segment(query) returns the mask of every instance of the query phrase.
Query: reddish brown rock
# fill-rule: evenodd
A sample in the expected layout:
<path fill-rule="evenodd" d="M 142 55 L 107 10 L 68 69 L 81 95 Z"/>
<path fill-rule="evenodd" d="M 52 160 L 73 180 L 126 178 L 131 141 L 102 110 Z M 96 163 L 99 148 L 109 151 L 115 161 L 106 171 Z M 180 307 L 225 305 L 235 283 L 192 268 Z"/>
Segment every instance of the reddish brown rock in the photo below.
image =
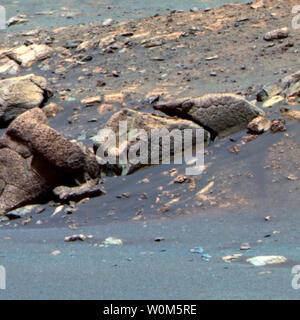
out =
<path fill-rule="evenodd" d="M 0 214 L 8 211 L 30 202 L 39 198 L 49 190 L 64 183 L 76 185 L 77 183 L 96 178 L 100 173 L 99 166 L 94 155 L 86 153 L 77 145 L 70 142 L 47 124 L 47 117 L 41 109 L 37 108 L 33 108 L 19 116 L 11 123 L 6 132 L 0 140 Z"/>

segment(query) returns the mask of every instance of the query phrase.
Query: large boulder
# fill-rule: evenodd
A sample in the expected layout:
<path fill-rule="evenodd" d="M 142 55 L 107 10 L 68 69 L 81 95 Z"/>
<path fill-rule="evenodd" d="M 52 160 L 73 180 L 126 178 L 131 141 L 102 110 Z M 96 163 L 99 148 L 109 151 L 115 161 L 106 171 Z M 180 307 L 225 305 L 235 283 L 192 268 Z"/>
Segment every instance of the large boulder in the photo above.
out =
<path fill-rule="evenodd" d="M 34 108 L 22 114 L 11 123 L 6 132 L 0 140 L 0 214 L 8 211 L 35 200 L 42 196 L 51 189 L 62 184 L 77 185 L 91 179 L 97 178 L 100 174 L 100 169 L 94 155 L 83 151 L 78 145 L 72 143 L 62 136 L 48 125 L 46 116 L 40 108 Z"/>
<path fill-rule="evenodd" d="M 45 78 L 38 76 L 33 75 L 35 74 L 29 74 L 29 75 L 17 77 L 7 78 L 9 79 L 0 80 L 0 127 L 4 126 L 15 118 L 22 113 L 29 109 L 42 106 L 45 101 L 51 96 L 51 91 L 47 87 L 47 82 Z"/>
<path fill-rule="evenodd" d="M 264 112 L 259 108 L 249 102 L 242 97 L 238 95 L 227 93 L 219 93 L 217 94 L 208 94 L 195 98 L 187 98 L 164 103 L 164 102 L 156 104 L 153 108 L 171 116 L 176 116 L 193 121 L 208 130 L 212 134 L 212 138 L 218 135 L 220 136 L 224 136 L 239 130 L 246 128 L 249 122 L 256 117 L 260 115 L 263 116 Z"/>
<path fill-rule="evenodd" d="M 92 138 L 94 141 L 94 147 L 97 151 L 98 158 L 103 166 L 103 170 L 106 170 L 106 174 L 111 175 L 115 174 L 122 175 L 129 174 L 147 165 L 163 163 L 165 159 L 162 150 L 162 145 L 168 143 L 168 140 L 157 140 L 159 135 L 170 140 L 170 145 L 166 153 L 167 158 L 170 153 L 171 160 L 175 158 L 177 153 L 181 153 L 184 147 L 182 143 L 182 137 L 178 145 L 173 142 L 172 134 L 178 134 L 183 137 L 182 130 L 190 129 L 193 144 L 197 143 L 196 130 L 201 133 L 204 140 L 204 145 L 208 145 L 210 140 L 210 134 L 200 126 L 192 121 L 159 116 L 153 114 L 140 112 L 129 109 L 123 109 L 111 116 L 104 129 L 99 131 L 98 135 Z M 110 163 L 104 164 L 104 151 L 108 152 L 116 163 Z M 154 148 L 156 151 L 156 157 L 152 155 Z M 116 140 L 110 138 L 114 135 Z"/>

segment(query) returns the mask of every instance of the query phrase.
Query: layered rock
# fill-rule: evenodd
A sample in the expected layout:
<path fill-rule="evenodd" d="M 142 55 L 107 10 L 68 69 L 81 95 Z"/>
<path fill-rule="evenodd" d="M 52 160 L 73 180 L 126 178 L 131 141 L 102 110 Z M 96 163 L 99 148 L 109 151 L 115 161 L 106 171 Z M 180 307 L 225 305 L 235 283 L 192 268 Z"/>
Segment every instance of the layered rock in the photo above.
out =
<path fill-rule="evenodd" d="M 246 128 L 249 122 L 256 117 L 260 115 L 263 116 L 264 112 L 259 108 L 249 102 L 242 97 L 234 94 L 226 93 L 224 94 L 218 93 L 216 94 L 208 94 L 195 98 L 189 98 L 177 100 L 165 103 L 163 102 L 155 105 L 154 109 L 158 110 L 170 116 L 178 116 L 178 117 L 191 120 L 208 130 L 212 135 L 213 139 L 216 135 L 224 136 L 230 133 Z"/>
<path fill-rule="evenodd" d="M 22 114 L 11 123 L 6 132 L 0 140 L 0 214 L 36 200 L 52 188 L 65 183 L 74 185 L 99 176 L 100 170 L 95 158 L 92 154 L 87 154 L 77 145 L 72 143 L 62 136 L 48 125 L 46 116 L 40 108 L 34 108 Z"/>

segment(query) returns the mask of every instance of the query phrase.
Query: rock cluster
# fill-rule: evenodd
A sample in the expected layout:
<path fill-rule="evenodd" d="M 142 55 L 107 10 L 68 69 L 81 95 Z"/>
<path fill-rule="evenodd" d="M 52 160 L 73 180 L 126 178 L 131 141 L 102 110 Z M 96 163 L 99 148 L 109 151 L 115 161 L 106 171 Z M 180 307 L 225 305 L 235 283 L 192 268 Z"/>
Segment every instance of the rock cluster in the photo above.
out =
<path fill-rule="evenodd" d="M 37 108 L 33 108 L 19 116 L 12 122 L 3 136 L 0 140 L 0 214 L 36 200 L 48 191 L 57 186 L 66 183 L 73 185 L 87 180 L 96 178 L 101 172 L 94 156 L 85 152 L 77 145 L 70 142 L 47 124 L 47 117 L 41 109 Z"/>

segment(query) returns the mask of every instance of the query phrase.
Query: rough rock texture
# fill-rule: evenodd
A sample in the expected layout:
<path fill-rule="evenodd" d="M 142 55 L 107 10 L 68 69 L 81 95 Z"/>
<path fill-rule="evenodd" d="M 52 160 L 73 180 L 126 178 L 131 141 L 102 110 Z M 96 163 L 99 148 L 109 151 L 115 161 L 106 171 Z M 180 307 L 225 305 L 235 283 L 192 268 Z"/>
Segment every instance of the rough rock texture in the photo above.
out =
<path fill-rule="evenodd" d="M 267 32 L 264 36 L 264 40 L 269 41 L 283 39 L 288 37 L 289 36 L 289 32 L 288 28 L 283 28 L 279 29 L 273 30 L 269 32 Z"/>
<path fill-rule="evenodd" d="M 139 112 L 129 109 L 123 109 L 112 116 L 106 124 L 105 129 L 112 130 L 115 135 L 126 142 L 119 144 L 117 139 L 116 146 L 107 144 L 107 139 L 111 135 L 104 134 L 100 131 L 98 135 L 93 138 L 95 144 L 95 148 L 98 149 L 97 155 L 103 159 L 98 151 L 103 150 L 108 150 L 115 155 L 117 160 L 124 157 L 128 157 L 129 163 L 125 164 L 118 164 L 114 166 L 106 165 L 107 174 L 112 174 L 112 172 L 119 174 L 129 174 L 138 169 L 148 164 L 152 164 L 153 162 L 150 157 L 151 151 L 151 141 L 154 144 L 151 134 L 154 129 L 160 130 L 165 129 L 166 131 L 166 135 L 174 129 L 180 130 L 181 134 L 183 129 L 192 129 L 193 137 L 192 143 L 196 143 L 196 137 L 195 133 L 197 129 L 202 129 L 201 131 L 204 135 L 204 143 L 205 145 L 209 144 L 210 138 L 210 134 L 200 126 L 188 120 L 171 118 L 159 116 L 148 113 Z M 139 143 L 144 144 L 147 153 L 143 159 L 146 162 L 130 163 L 129 151 L 133 146 Z M 176 156 L 177 147 L 171 143 L 170 146 L 170 156 Z M 120 125 L 119 127 L 120 122 L 126 122 L 127 130 L 123 132 L 119 135 Z M 159 143 L 159 159 L 155 159 L 160 163 L 162 160 L 162 154 L 161 149 L 162 142 L 158 142 L 157 147 Z M 144 129 L 146 136 L 136 135 L 138 129 Z M 183 149 L 182 143 L 178 148 Z"/>
<path fill-rule="evenodd" d="M 259 116 L 255 118 L 248 124 L 248 130 L 256 134 L 260 134 L 265 132 L 269 130 L 271 125 L 271 121 L 265 117 L 261 116 Z"/>
<path fill-rule="evenodd" d="M 209 130 L 213 137 L 217 135 L 223 136 L 227 134 L 247 127 L 248 123 L 254 118 L 260 115 L 264 115 L 263 111 L 240 96 L 228 93 L 223 94 L 208 94 L 200 97 L 183 99 L 166 103 L 160 103 L 155 105 L 154 108 L 171 116 L 176 116 L 191 120 Z"/>
<path fill-rule="evenodd" d="M 79 186 L 75 187 L 62 186 L 56 187 L 53 191 L 54 194 L 62 201 L 74 201 L 81 200 L 81 199 L 89 197 L 89 198 L 94 197 L 100 196 L 104 193 L 100 188 L 95 182 L 95 181 L 92 180 Z"/>
<path fill-rule="evenodd" d="M 9 122 L 22 113 L 27 110 L 36 107 L 40 107 L 51 95 L 51 91 L 47 87 L 47 82 L 45 78 L 38 76 L 33 75 L 35 74 L 30 74 L 25 76 L 8 78 L 9 79 L 0 80 L 0 126 L 5 126 Z"/>
<path fill-rule="evenodd" d="M 7 56 L 0 53 L 0 74 L 3 75 L 14 75 L 18 73 L 20 69 L 19 64 L 14 61 L 7 57 Z"/>
<path fill-rule="evenodd" d="M 78 181 L 83 183 L 86 179 L 95 178 L 100 174 L 99 167 L 94 156 L 84 153 L 80 147 L 70 142 L 53 129 L 47 125 L 47 120 L 46 116 L 41 109 L 35 108 L 26 112 L 21 115 L 11 123 L 6 132 L 0 140 L 0 212 L 1 214 L 37 199 L 50 189 L 64 182 L 74 184 Z"/>
<path fill-rule="evenodd" d="M 14 48 L 6 52 L 6 55 L 11 59 L 15 61 L 20 65 L 25 68 L 30 67 L 37 62 L 45 59 L 50 57 L 53 51 L 54 50 L 50 47 L 44 44 L 33 44 L 28 46 L 24 45 Z"/>

